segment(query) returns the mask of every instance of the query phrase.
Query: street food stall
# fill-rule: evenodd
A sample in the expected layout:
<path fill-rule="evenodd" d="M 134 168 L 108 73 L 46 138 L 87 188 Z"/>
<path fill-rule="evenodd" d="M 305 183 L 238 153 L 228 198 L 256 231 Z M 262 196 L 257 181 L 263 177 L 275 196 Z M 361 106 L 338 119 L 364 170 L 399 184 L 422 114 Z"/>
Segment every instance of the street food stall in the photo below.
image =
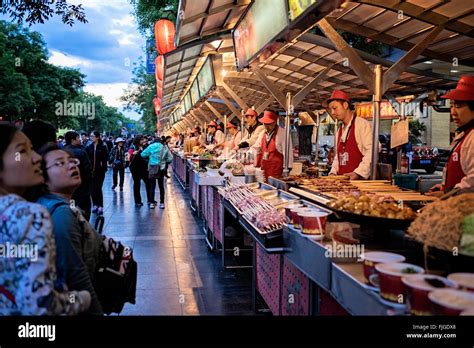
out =
<path fill-rule="evenodd" d="M 458 75 L 428 68 L 433 61 L 456 63 L 457 68 L 474 67 L 473 7 L 465 1 L 434 1 L 429 5 L 416 1 L 309 1 L 306 7 L 293 7 L 294 1 L 277 0 L 265 5 L 265 1 L 244 1 L 212 8 L 213 2 L 183 2 L 176 39 L 182 45 L 165 57 L 165 77 L 163 87 L 163 117 L 168 117 L 168 130 L 183 132 L 197 125 L 204 126 L 215 119 L 227 122 L 235 117 L 243 124 L 241 111 L 253 107 L 259 115 L 266 109 L 282 110 L 279 121 L 288 140 L 298 125 L 293 121 L 301 113 L 309 115 L 319 128 L 324 103 L 335 89 L 344 90 L 355 103 L 371 103 L 372 142 L 370 180 L 350 180 L 345 176 L 323 176 L 310 165 L 299 175 L 291 175 L 288 160 L 284 165 L 283 177 L 269 178 L 268 183 L 250 183 L 250 162 L 234 154 L 231 159 L 240 164 L 238 172 L 221 166 L 230 159 L 200 148 L 174 150 L 173 168 L 183 187 L 189 186 L 193 208 L 205 220 L 205 231 L 210 249 L 222 252 L 223 268 L 229 267 L 229 258 L 236 262 L 232 267 L 253 267 L 254 309 L 262 305 L 276 315 L 395 315 L 460 314 L 464 307 L 474 305 L 472 234 L 474 203 L 472 193 L 439 199 L 395 185 L 390 178 L 381 178 L 377 158 L 381 112 L 390 103 L 402 120 L 404 116 L 396 97 L 409 95 L 420 96 L 434 90 L 444 91 L 455 87 Z M 382 58 L 354 48 L 339 34 L 341 30 L 384 43 L 400 51 L 399 59 Z M 286 146 L 285 159 L 293 149 Z"/>

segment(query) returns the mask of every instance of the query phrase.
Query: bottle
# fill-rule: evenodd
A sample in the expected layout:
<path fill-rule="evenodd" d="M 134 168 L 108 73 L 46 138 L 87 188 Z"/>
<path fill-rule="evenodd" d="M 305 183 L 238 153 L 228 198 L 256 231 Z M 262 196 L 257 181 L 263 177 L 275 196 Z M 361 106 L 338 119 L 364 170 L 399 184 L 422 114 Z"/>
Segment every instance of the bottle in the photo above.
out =
<path fill-rule="evenodd" d="M 409 174 L 409 160 L 407 155 L 406 154 L 402 154 L 401 163 L 401 174 Z"/>

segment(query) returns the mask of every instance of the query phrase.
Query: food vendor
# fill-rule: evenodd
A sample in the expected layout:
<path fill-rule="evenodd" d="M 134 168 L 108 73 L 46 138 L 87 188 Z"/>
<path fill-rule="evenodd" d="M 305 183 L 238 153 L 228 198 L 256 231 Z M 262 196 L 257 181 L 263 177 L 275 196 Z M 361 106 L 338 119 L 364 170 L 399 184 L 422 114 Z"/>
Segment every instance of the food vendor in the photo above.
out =
<path fill-rule="evenodd" d="M 330 115 L 335 119 L 343 123 L 342 129 L 340 128 L 336 138 L 337 144 L 337 151 L 329 175 L 347 175 L 351 180 L 368 179 L 370 175 L 370 171 L 372 154 L 372 127 L 368 121 L 360 117 L 356 117 L 350 108 L 350 99 L 348 94 L 341 90 L 334 90 L 327 102 Z"/>
<path fill-rule="evenodd" d="M 235 123 L 231 122 L 227 122 L 226 128 L 228 131 L 231 137 L 226 143 L 226 148 L 230 148 L 228 149 L 231 150 L 237 147 L 242 138 L 241 131 L 239 131 L 238 127 Z"/>
<path fill-rule="evenodd" d="M 443 183 L 433 186 L 428 194 L 435 195 L 440 195 L 453 189 L 459 189 L 463 192 L 474 192 L 474 88 L 474 76 L 469 76 L 465 75 L 460 78 L 456 88 L 441 97 L 443 98 L 450 99 L 450 109 L 451 117 L 457 128 L 456 133 L 448 160 L 443 173 Z"/>
<path fill-rule="evenodd" d="M 286 142 L 285 141 L 285 133 L 284 129 L 279 127 L 277 123 L 278 119 L 278 115 L 274 111 L 266 110 L 260 121 L 265 126 L 265 131 L 262 135 L 259 144 L 254 146 L 258 149 L 261 154 L 261 169 L 263 170 L 266 179 L 271 176 L 277 178 L 282 176 L 284 165 L 284 158 Z M 293 163 L 293 152 L 292 143 L 290 137 L 289 167 L 292 167 Z"/>
<path fill-rule="evenodd" d="M 212 121 L 208 124 L 208 134 L 209 140 L 208 145 L 213 145 L 217 146 L 223 144 L 225 141 L 225 137 L 224 133 L 220 130 L 219 131 L 218 126 L 216 122 Z"/>
<path fill-rule="evenodd" d="M 247 148 L 254 146 L 260 138 L 261 135 L 265 132 L 265 128 L 258 120 L 258 113 L 254 109 L 250 108 L 246 111 L 244 116 L 246 125 L 246 129 L 243 133 L 242 138 L 237 147 L 234 148 L 235 150 Z"/>

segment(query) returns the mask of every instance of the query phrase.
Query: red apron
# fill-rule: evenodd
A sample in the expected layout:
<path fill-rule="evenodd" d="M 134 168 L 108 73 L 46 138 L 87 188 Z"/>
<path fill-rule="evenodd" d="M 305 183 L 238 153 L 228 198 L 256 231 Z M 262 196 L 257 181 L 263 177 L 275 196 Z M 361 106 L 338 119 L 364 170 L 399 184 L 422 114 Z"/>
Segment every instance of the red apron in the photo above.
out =
<path fill-rule="evenodd" d="M 461 165 L 461 150 L 462 146 L 468 135 L 472 129 L 467 130 L 465 134 L 460 141 L 456 144 L 454 146 L 451 153 L 445 168 L 445 175 L 444 190 L 445 192 L 449 191 L 454 188 L 455 185 L 459 183 L 466 174 L 463 171 Z"/>
<path fill-rule="evenodd" d="M 342 129 L 343 128 L 339 129 L 338 136 L 337 155 L 338 155 L 338 175 L 341 175 L 353 172 L 358 167 L 362 160 L 363 156 L 358 147 L 355 136 L 355 118 L 354 116 L 349 127 L 348 133 L 344 142 L 342 140 Z"/>
<path fill-rule="evenodd" d="M 271 176 L 276 178 L 281 177 L 283 171 L 284 161 L 284 156 L 277 150 L 276 145 L 276 138 L 278 130 L 278 125 L 271 137 L 270 141 L 267 142 L 266 135 L 262 136 L 261 145 L 262 150 L 261 161 L 261 168 L 264 172 L 265 178 L 267 179 Z"/>

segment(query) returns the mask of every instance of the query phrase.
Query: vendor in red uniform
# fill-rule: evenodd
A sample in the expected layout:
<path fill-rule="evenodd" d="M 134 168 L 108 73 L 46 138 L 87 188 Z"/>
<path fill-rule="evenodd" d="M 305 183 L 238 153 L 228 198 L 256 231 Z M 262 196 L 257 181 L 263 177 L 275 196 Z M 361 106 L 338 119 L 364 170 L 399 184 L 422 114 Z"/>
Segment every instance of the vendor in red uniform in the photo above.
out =
<path fill-rule="evenodd" d="M 443 184 L 436 185 L 429 191 L 433 195 L 440 195 L 454 189 L 459 189 L 463 192 L 474 192 L 474 93 L 474 76 L 466 76 L 461 77 L 455 89 L 442 96 L 442 98 L 450 99 L 450 111 L 452 119 L 457 128 L 455 137 L 451 148 L 451 152 L 444 170 L 443 177 Z"/>
<path fill-rule="evenodd" d="M 350 109 L 350 98 L 344 91 L 338 90 L 334 90 L 331 97 L 327 100 L 329 112 L 332 118 L 342 122 L 343 126 L 340 128 L 336 138 L 337 144 L 337 151 L 329 175 L 347 175 L 351 180 L 366 179 L 370 177 L 370 169 L 372 154 L 372 127 L 368 121 L 360 117 L 356 117 Z"/>
<path fill-rule="evenodd" d="M 285 130 L 277 125 L 278 115 L 272 111 L 266 110 L 260 121 L 265 127 L 265 131 L 261 136 L 259 141 L 253 146 L 261 153 L 261 168 L 264 172 L 265 178 L 267 179 L 271 176 L 277 178 L 281 177 L 284 169 L 284 156 L 286 144 L 285 141 Z M 289 166 L 291 168 L 293 164 L 293 152 L 292 143 L 290 137 Z"/>

